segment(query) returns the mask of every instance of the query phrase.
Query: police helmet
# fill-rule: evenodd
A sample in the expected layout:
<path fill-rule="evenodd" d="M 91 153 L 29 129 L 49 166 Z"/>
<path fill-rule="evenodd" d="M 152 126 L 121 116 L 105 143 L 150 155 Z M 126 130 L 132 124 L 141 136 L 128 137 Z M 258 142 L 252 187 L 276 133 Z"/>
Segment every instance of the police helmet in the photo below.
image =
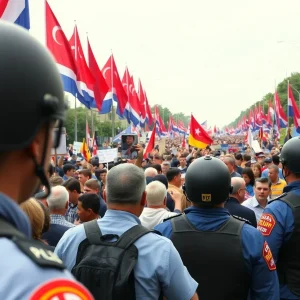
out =
<path fill-rule="evenodd" d="M 54 60 L 44 46 L 33 37 L 24 29 L 16 25 L 1 21 L 0 24 L 0 95 L 1 103 L 0 118 L 1 138 L 0 151 L 10 151 L 22 149 L 30 144 L 40 128 L 42 124 L 51 121 L 64 121 L 66 108 L 64 100 L 64 96 L 62 82 Z"/>
<path fill-rule="evenodd" d="M 280 156 L 280 160 L 283 166 L 283 167 L 287 167 L 290 171 L 296 174 L 300 174 L 300 137 L 296 137 L 289 139 L 283 146 Z"/>
<path fill-rule="evenodd" d="M 215 204 L 219 204 L 225 202 L 229 196 L 230 191 L 231 187 L 231 179 L 229 171 L 226 165 L 220 159 L 209 156 L 205 156 L 198 159 L 193 162 L 189 167 L 186 173 L 185 180 L 185 191 L 188 199 L 195 203 L 200 203 L 204 205 L 211 206 Z"/>
<path fill-rule="evenodd" d="M 62 124 L 65 118 L 66 106 L 61 78 L 54 60 L 49 52 L 46 48 L 25 30 L 19 26 L 2 21 L 0 21 L 0 95 L 1 102 L 0 119 L 1 136 L 0 152 L 7 152 L 24 149 L 32 142 L 42 125 L 45 125 L 48 134 L 50 134 L 50 122 L 56 123 L 58 128 L 54 146 L 57 147 L 59 143 Z M 49 183 L 45 175 L 44 165 L 49 141 L 46 138 L 42 160 L 38 164 L 34 157 L 32 158 L 35 164 L 37 176 L 46 187 L 49 187 Z"/>

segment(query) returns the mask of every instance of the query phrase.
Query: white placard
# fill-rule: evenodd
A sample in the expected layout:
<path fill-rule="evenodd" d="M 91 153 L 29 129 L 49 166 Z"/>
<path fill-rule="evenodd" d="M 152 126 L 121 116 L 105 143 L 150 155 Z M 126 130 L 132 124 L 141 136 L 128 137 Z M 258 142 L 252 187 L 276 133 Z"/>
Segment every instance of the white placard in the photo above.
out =
<path fill-rule="evenodd" d="M 78 142 L 74 141 L 73 146 L 73 153 L 77 155 L 79 152 L 80 154 L 80 150 L 82 146 L 82 142 Z"/>
<path fill-rule="evenodd" d="M 118 148 L 113 148 L 111 149 L 107 149 L 99 150 L 97 151 L 97 155 L 99 159 L 99 162 L 102 163 L 113 162 L 116 157 L 117 159 L 118 155 Z"/>
<path fill-rule="evenodd" d="M 147 137 L 147 133 L 145 132 L 144 131 L 141 135 L 140 137 L 139 135 L 139 143 L 144 143 L 145 145 Z"/>
<path fill-rule="evenodd" d="M 66 136 L 66 129 L 63 127 L 61 132 L 60 141 L 59 147 L 56 150 L 56 154 L 59 155 L 63 155 L 67 154 Z M 53 136 L 55 137 L 57 134 L 58 129 L 56 128 L 54 128 L 53 131 Z M 55 150 L 53 147 L 51 150 L 51 155 L 55 155 Z"/>
<path fill-rule="evenodd" d="M 263 152 L 260 146 L 258 141 L 257 140 L 253 140 L 252 145 L 252 147 L 255 153 Z"/>

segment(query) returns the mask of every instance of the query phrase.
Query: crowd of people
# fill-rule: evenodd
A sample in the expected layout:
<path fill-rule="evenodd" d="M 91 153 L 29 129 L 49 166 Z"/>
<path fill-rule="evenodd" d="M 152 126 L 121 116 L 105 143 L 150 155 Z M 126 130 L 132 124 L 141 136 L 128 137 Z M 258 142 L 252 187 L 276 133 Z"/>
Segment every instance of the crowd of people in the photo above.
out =
<path fill-rule="evenodd" d="M 53 128 L 61 131 L 65 117 L 66 108 L 60 74 L 51 55 L 27 32 L 11 24 L 0 23 L 0 54 L 1 73 L 0 99 L 10 99 L 0 112 L 0 127 L 5 128 L 0 146 L 0 214 L 1 280 L 0 299 L 170 299 L 174 300 L 221 299 L 300 299 L 300 137 L 287 140 L 281 149 L 273 148 L 270 153 L 228 153 L 208 147 L 204 149 L 180 147 L 177 141 L 168 141 L 164 150 L 157 147 L 145 159 L 143 146 L 135 144 L 136 159 L 123 159 L 122 155 L 112 163 L 101 164 L 96 156 L 88 162 L 70 152 L 70 157 L 51 158 L 51 148 L 59 145 L 60 136 L 52 136 Z M 20 119 L 31 112 L 30 116 L 21 128 L 7 127 L 11 114 Z"/>

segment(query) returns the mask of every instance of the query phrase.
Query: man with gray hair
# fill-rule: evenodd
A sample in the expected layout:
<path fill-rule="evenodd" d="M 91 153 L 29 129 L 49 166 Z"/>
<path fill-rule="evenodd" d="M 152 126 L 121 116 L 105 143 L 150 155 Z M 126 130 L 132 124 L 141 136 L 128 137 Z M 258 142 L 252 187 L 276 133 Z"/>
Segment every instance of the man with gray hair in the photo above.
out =
<path fill-rule="evenodd" d="M 145 207 L 142 213 L 139 218 L 143 226 L 149 229 L 153 229 L 156 225 L 160 224 L 163 220 L 173 216 L 179 215 L 175 212 L 169 212 L 166 208 L 167 190 L 165 185 L 159 181 L 153 181 L 147 185 L 146 190 L 147 196 L 146 194 L 146 199 L 147 207 Z M 175 209 L 180 210 L 181 208 L 181 194 L 174 191 L 172 197 L 175 203 Z"/>
<path fill-rule="evenodd" d="M 145 169 L 144 174 L 144 175 L 146 178 L 149 177 L 153 178 L 154 177 L 157 175 L 158 175 L 158 173 L 156 169 L 152 167 L 149 167 Z"/>
<path fill-rule="evenodd" d="M 49 209 L 50 213 L 50 227 L 48 231 L 42 235 L 42 238 L 47 241 L 48 245 L 55 247 L 65 232 L 72 227 L 76 226 L 75 225 L 65 220 L 65 217 L 64 217 L 68 207 L 69 194 L 65 187 L 61 186 L 52 187 L 51 192 L 47 199 L 47 205 Z"/>
<path fill-rule="evenodd" d="M 245 197 L 246 185 L 244 179 L 239 177 L 232 177 L 231 180 L 232 191 L 226 203 L 225 202 L 225 207 L 229 212 L 232 215 L 240 217 L 248 221 L 252 226 L 257 227 L 257 223 L 256 219 L 255 214 L 252 210 L 246 207 L 241 205 L 244 201 Z"/>
<path fill-rule="evenodd" d="M 136 299 L 158 299 L 162 293 L 168 299 L 179 300 L 198 299 L 196 292 L 198 284 L 192 278 L 183 264 L 177 251 L 171 241 L 153 232 L 150 232 L 141 236 L 134 244 L 138 251 L 138 256 L 136 264 L 134 268 L 135 288 Z M 112 168 L 107 176 L 107 182 L 104 197 L 107 203 L 107 211 L 103 218 L 96 221 L 100 229 L 103 236 L 114 238 L 122 236 L 125 232 L 140 224 L 139 216 L 140 216 L 146 203 L 146 185 L 144 173 L 141 169 L 132 164 L 121 164 Z M 56 248 L 55 252 L 61 258 L 68 269 L 72 270 L 76 262 L 78 247 L 81 242 L 86 239 L 86 233 L 83 225 L 79 225 L 65 233 Z"/>

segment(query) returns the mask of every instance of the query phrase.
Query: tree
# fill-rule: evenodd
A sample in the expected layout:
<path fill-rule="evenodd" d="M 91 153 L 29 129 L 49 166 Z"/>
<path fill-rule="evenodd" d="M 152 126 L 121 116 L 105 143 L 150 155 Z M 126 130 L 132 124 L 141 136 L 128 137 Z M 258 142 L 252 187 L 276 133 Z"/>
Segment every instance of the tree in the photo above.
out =
<path fill-rule="evenodd" d="M 79 107 L 76 109 L 77 117 L 77 137 L 78 141 L 82 141 L 86 136 L 86 118 L 87 118 L 89 125 L 90 132 L 91 136 L 93 135 L 91 126 L 92 122 L 91 111 L 83 107 Z M 112 133 L 112 126 L 111 121 L 100 121 L 99 115 L 96 111 L 92 111 L 93 115 L 94 130 L 97 131 L 99 136 L 110 137 Z M 65 124 L 67 135 L 67 143 L 73 143 L 75 139 L 75 109 L 68 109 Z M 115 124 L 115 128 L 119 128 L 124 129 L 120 121 L 116 120 Z"/>

